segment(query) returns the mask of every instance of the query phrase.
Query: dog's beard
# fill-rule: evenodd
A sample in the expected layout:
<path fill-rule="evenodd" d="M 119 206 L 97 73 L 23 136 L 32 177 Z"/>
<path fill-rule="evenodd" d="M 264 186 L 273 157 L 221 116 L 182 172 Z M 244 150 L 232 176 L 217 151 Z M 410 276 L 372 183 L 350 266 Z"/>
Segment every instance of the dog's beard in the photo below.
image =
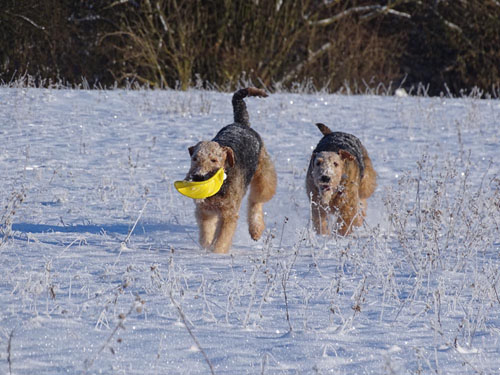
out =
<path fill-rule="evenodd" d="M 328 207 L 333 196 L 334 192 L 334 190 L 330 187 L 327 189 L 321 189 L 321 187 L 320 188 L 321 203 L 323 205 L 321 206 Z"/>
<path fill-rule="evenodd" d="M 322 182 L 317 182 L 316 185 L 318 189 L 320 197 L 321 205 L 327 208 L 330 204 L 335 195 L 343 190 L 343 188 L 341 185 L 329 184 Z"/>
<path fill-rule="evenodd" d="M 317 181 L 315 181 L 316 189 L 317 187 L 320 199 L 320 202 L 323 207 L 327 207 L 329 204 L 332 197 L 333 191 L 333 187 L 329 184 L 323 182 Z"/>

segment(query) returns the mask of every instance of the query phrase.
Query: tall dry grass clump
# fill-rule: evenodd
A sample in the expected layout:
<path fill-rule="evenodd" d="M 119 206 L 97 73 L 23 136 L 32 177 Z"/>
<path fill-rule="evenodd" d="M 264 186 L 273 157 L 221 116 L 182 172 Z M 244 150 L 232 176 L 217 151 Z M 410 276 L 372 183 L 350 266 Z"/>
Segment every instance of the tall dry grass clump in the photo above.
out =
<path fill-rule="evenodd" d="M 469 155 L 463 154 L 461 158 L 447 158 L 424 154 L 417 164 L 416 170 L 408 173 L 400 179 L 398 187 L 390 188 L 385 197 L 385 203 L 393 229 L 402 248 L 406 254 L 406 259 L 416 274 L 426 273 L 435 268 L 461 273 L 465 268 L 478 266 L 477 260 L 485 261 L 500 233 L 500 181 L 488 175 L 488 171 L 476 171 Z"/>
<path fill-rule="evenodd" d="M 401 302 L 393 321 L 404 320 L 405 312 L 420 309 L 428 321 L 428 326 L 444 347 L 452 349 L 456 354 L 473 353 L 483 332 L 488 332 L 492 317 L 497 315 L 499 299 L 498 286 L 500 275 L 498 267 L 498 240 L 500 233 L 500 180 L 486 170 L 477 170 L 469 154 L 463 153 L 459 158 L 424 154 L 417 164 L 417 168 L 400 179 L 398 186 L 387 190 L 385 205 L 399 246 L 403 251 L 399 267 L 406 270 L 414 281 L 400 289 L 400 293 L 406 297 Z M 473 361 L 464 360 L 464 365 L 474 368 Z"/>
<path fill-rule="evenodd" d="M 349 5 L 322 4 L 312 0 L 304 0 L 296 2 L 240 2 L 220 1 L 198 2 L 180 2 L 176 0 L 146 0 L 137 12 L 130 12 L 125 4 L 120 4 L 119 30 L 104 34 L 101 41 L 107 52 L 116 56 L 115 65 L 120 67 L 114 76 L 115 80 L 134 79 L 152 86 L 186 88 L 193 84 L 197 72 L 203 80 L 219 85 L 237 86 L 240 79 L 260 81 L 267 86 L 289 87 L 294 82 L 312 78 L 316 87 L 322 86 L 335 91 L 347 83 L 368 81 L 372 78 L 386 82 L 397 79 L 399 71 L 397 65 L 398 53 L 394 53 L 397 36 L 381 37 L 376 28 L 368 22 L 361 22 L 356 12 L 346 12 Z M 338 17 L 323 23 L 326 16 Z"/>

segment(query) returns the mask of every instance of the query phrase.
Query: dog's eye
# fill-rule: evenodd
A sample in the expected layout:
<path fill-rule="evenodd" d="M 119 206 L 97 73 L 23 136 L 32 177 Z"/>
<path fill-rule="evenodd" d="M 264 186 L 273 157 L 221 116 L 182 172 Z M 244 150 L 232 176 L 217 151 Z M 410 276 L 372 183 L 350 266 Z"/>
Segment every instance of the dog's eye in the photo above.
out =
<path fill-rule="evenodd" d="M 215 159 L 211 159 L 211 160 L 212 163 L 216 163 L 218 161 Z"/>
<path fill-rule="evenodd" d="M 320 166 L 321 165 L 321 161 L 319 160 L 316 161 L 316 166 Z"/>
<path fill-rule="evenodd" d="M 192 160 L 196 162 L 197 161 L 197 157 L 193 157 Z"/>
<path fill-rule="evenodd" d="M 338 167 L 340 165 L 336 162 L 332 163 L 334 164 L 334 167 Z"/>

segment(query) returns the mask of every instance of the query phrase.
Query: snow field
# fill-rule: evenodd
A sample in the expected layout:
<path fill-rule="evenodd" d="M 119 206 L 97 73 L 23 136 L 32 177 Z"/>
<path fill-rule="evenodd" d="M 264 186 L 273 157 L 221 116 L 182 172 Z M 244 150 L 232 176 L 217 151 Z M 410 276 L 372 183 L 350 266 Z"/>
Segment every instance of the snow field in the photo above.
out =
<path fill-rule="evenodd" d="M 188 147 L 203 139 L 211 139 L 220 128 L 232 121 L 231 94 L 210 91 L 54 90 L 22 88 L 0 88 L 0 168 L 3 177 L 0 186 L 0 299 L 0 371 L 9 374 L 192 374 L 197 373 L 328 374 L 500 373 L 500 186 L 498 160 L 500 105 L 497 100 L 275 93 L 264 99 L 246 99 L 252 125 L 262 136 L 278 170 L 278 194 L 265 206 L 267 229 L 261 241 L 253 242 L 247 233 L 245 203 L 230 255 L 212 255 L 199 248 L 193 202 L 174 191 L 173 181 L 184 177 L 189 165 Z M 305 176 L 310 153 L 322 136 L 313 123 L 323 122 L 333 129 L 354 133 L 367 147 L 378 175 L 378 190 L 369 200 L 367 223 L 348 238 L 315 236 L 310 229 L 309 204 L 305 191 Z"/>

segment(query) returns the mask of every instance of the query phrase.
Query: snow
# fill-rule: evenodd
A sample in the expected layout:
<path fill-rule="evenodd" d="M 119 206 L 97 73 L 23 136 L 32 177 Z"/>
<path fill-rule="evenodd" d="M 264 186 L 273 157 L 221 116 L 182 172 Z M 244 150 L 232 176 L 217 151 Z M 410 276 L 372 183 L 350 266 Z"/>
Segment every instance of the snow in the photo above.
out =
<path fill-rule="evenodd" d="M 0 88 L 0 173 L 0 299 L 0 372 L 7 374 L 207 374 L 303 374 L 500 373 L 500 187 L 498 158 L 500 107 L 498 100 L 310 94 L 275 93 L 265 99 L 247 98 L 252 126 L 260 133 L 276 165 L 279 181 L 277 196 L 265 206 L 267 229 L 262 239 L 254 243 L 247 233 L 244 204 L 230 255 L 209 254 L 198 246 L 193 202 L 174 191 L 173 181 L 184 177 L 189 165 L 188 147 L 203 139 L 211 139 L 221 127 L 232 121 L 231 94 L 210 91 L 54 90 L 23 88 Z M 316 236 L 310 229 L 309 204 L 305 191 L 305 174 L 311 152 L 322 136 L 313 123 L 317 122 L 357 135 L 369 151 L 378 175 L 378 190 L 369 200 L 367 223 L 348 238 Z"/>

